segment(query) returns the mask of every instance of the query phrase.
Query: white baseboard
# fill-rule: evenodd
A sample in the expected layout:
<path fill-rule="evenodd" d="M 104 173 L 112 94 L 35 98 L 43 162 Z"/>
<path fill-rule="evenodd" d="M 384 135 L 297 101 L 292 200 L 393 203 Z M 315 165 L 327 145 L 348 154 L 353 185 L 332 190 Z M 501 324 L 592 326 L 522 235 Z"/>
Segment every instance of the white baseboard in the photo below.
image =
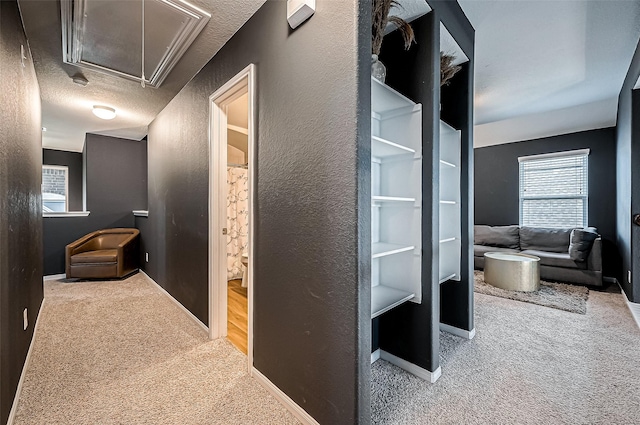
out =
<path fill-rule="evenodd" d="M 43 276 L 43 281 L 56 280 L 62 279 L 66 278 L 66 274 L 64 273 L 60 274 L 50 275 Z"/>
<path fill-rule="evenodd" d="M 470 340 L 474 338 L 476 332 L 474 327 L 471 331 L 469 331 L 442 323 L 440 323 L 440 330 L 443 331 L 462 337 L 466 339 Z"/>
<path fill-rule="evenodd" d="M 145 276 L 148 281 L 159 289 L 163 293 L 184 312 L 188 316 L 199 326 L 208 333 L 209 331 L 208 327 L 193 314 L 169 293 L 142 270 L 139 270 L 140 273 Z"/>
<path fill-rule="evenodd" d="M 35 340 L 39 322 L 44 304 L 46 300 L 43 298 L 34 326 L 34 330 L 27 354 L 22 370 L 16 391 L 11 409 L 8 418 L 7 425 L 12 425 L 15 418 L 16 412 L 24 381 L 27 369 L 30 362 L 32 352 Z"/>
<path fill-rule="evenodd" d="M 433 372 L 427 370 L 407 361 L 387 352 L 383 350 L 380 350 L 380 358 L 389 362 L 423 379 L 432 383 L 435 383 L 441 375 L 441 368 L 439 367 Z"/>
<path fill-rule="evenodd" d="M 254 367 L 251 368 L 251 376 L 255 379 L 275 398 L 291 413 L 303 424 L 308 425 L 319 425 L 319 423 L 301 407 L 296 403 L 286 394 L 281 390 L 259 371 Z"/>
<path fill-rule="evenodd" d="M 378 349 L 371 353 L 371 362 L 372 364 L 379 359 L 380 359 L 381 353 L 380 355 L 381 351 L 382 350 Z"/>
<path fill-rule="evenodd" d="M 636 303 L 630 302 L 625 292 L 622 288 L 623 287 L 620 288 L 631 314 L 635 321 L 638 327 L 639 329 L 640 327 L 640 304 Z"/>

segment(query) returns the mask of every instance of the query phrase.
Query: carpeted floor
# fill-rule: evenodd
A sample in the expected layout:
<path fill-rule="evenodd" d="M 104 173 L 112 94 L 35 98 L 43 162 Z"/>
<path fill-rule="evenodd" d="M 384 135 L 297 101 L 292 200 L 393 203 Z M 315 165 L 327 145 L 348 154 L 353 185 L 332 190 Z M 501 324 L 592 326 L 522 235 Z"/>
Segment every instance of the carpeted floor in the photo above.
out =
<path fill-rule="evenodd" d="M 297 424 L 295 418 L 247 374 L 247 359 L 226 340 L 209 341 L 205 332 L 194 323 L 163 294 L 139 274 L 123 281 L 68 283 L 54 281 L 45 283 L 45 302 L 39 322 L 34 348 L 17 411 L 14 425 L 53 424 L 250 424 Z"/>
<path fill-rule="evenodd" d="M 14 425 L 57 424 L 291 424 L 298 422 L 246 372 L 246 358 L 224 340 L 208 341 L 205 333 L 140 274 L 121 282 L 68 283 L 46 282 L 46 300 Z M 620 294 L 591 291 L 585 316 L 476 293 L 476 337 L 470 341 L 442 333 L 442 377 L 433 385 L 380 360 L 372 366 L 372 423 L 386 424 L 640 424 L 640 378 L 640 334 Z"/>
<path fill-rule="evenodd" d="M 440 334 L 443 353 L 441 357 L 442 377 L 434 384 L 427 383 L 380 359 L 372 367 L 372 401 L 373 423 L 383 424 L 640 424 L 640 333 L 621 295 L 591 291 L 586 315 L 581 315 L 521 302 L 476 293 L 476 337 L 470 341 L 444 333 Z"/>
<path fill-rule="evenodd" d="M 583 286 L 561 283 L 549 282 L 541 280 L 539 290 L 531 292 L 513 291 L 503 289 L 487 284 L 484 280 L 484 271 L 474 270 L 474 291 L 479 293 L 501 297 L 540 305 L 548 307 L 580 314 L 586 314 L 587 300 L 589 296 L 589 289 Z"/>

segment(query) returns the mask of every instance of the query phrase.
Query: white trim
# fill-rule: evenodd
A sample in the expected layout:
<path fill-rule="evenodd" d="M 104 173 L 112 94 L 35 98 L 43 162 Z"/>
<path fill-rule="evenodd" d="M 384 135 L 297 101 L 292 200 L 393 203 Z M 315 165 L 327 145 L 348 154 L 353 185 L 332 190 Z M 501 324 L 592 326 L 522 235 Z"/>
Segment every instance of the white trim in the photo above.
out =
<path fill-rule="evenodd" d="M 17 411 L 17 408 L 28 366 L 30 362 L 39 322 L 45 301 L 43 297 L 36 320 L 32 337 L 19 380 L 11 409 L 8 418 L 7 425 L 12 425 Z"/>
<path fill-rule="evenodd" d="M 89 216 L 90 212 L 91 211 L 79 211 L 77 212 L 43 212 L 43 217 L 47 218 L 48 217 L 84 217 Z"/>
<path fill-rule="evenodd" d="M 476 332 L 475 328 L 469 331 L 449 325 L 440 322 L 440 330 L 470 340 L 474 338 Z"/>
<path fill-rule="evenodd" d="M 57 280 L 66 278 L 66 273 L 63 273 L 61 274 L 47 275 L 43 276 L 43 281 Z"/>
<path fill-rule="evenodd" d="M 229 127 L 227 122 L 226 111 L 227 105 L 247 92 L 248 95 L 248 149 L 249 207 L 249 249 L 247 289 L 248 293 L 248 372 L 251 373 L 253 366 L 253 303 L 253 285 L 255 250 L 254 236 L 255 232 L 255 215 L 253 199 L 256 193 L 255 173 L 257 157 L 255 153 L 257 140 L 256 131 L 257 116 L 256 99 L 256 64 L 250 64 L 212 94 L 209 98 L 210 117 L 209 130 L 209 257 L 208 265 L 209 271 L 209 337 L 212 339 L 226 336 L 227 330 L 226 238 L 221 238 L 222 228 L 226 228 L 226 201 L 214 204 L 215 200 L 221 198 L 226 200 L 227 131 Z"/>
<path fill-rule="evenodd" d="M 635 321 L 639 329 L 640 327 L 640 304 L 636 303 L 630 302 L 624 290 L 620 285 L 616 278 L 615 279 L 619 286 L 620 286 L 621 292 L 626 302 L 631 314 Z"/>
<path fill-rule="evenodd" d="M 518 157 L 518 162 L 526 162 L 526 161 L 542 159 L 559 157 L 568 156 L 574 156 L 583 155 L 588 156 L 590 153 L 590 149 L 581 149 L 577 150 L 565 151 L 549 153 L 533 155 Z"/>
<path fill-rule="evenodd" d="M 380 359 L 381 353 L 381 349 L 378 348 L 378 349 L 371 353 L 371 362 L 372 364 L 379 359 Z"/>
<path fill-rule="evenodd" d="M 133 210 L 133 212 L 134 216 L 141 217 L 148 217 L 149 212 L 146 210 Z"/>
<path fill-rule="evenodd" d="M 169 293 L 161 286 L 142 270 L 138 271 L 153 285 L 158 289 L 165 295 L 175 304 L 188 316 L 199 326 L 206 332 L 208 333 L 209 331 L 208 327 L 194 315 L 184 306 Z"/>
<path fill-rule="evenodd" d="M 319 423 L 300 406 L 274 384 L 270 380 L 254 367 L 251 367 L 251 376 L 255 379 L 278 401 L 303 424 L 314 425 L 319 425 Z"/>
<path fill-rule="evenodd" d="M 439 367 L 433 372 L 427 370 L 414 364 L 407 361 L 387 352 L 383 350 L 380 350 L 380 358 L 391 363 L 412 374 L 416 376 L 432 383 L 435 383 L 441 375 L 441 368 Z"/>

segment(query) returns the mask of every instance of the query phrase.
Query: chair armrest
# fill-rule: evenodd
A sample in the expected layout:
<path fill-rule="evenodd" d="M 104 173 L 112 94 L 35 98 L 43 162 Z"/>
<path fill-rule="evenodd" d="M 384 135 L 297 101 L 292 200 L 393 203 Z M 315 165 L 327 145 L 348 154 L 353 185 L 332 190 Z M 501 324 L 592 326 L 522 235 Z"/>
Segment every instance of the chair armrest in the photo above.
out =
<path fill-rule="evenodd" d="M 138 243 L 139 231 L 135 231 L 117 246 L 118 274 L 123 275 L 128 273 L 138 268 Z"/>
<path fill-rule="evenodd" d="M 597 237 L 594 241 L 592 248 L 587 259 L 587 265 L 589 270 L 596 271 L 602 271 L 602 241 L 601 237 Z"/>

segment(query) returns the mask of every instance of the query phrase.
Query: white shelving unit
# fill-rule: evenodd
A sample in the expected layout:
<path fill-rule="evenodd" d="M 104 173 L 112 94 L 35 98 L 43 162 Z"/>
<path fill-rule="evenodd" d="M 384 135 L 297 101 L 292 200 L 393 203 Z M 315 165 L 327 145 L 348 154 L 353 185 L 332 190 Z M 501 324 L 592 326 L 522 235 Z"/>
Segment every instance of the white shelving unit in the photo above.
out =
<path fill-rule="evenodd" d="M 461 208 L 460 201 L 461 191 L 460 184 L 461 132 L 440 120 L 440 154 L 439 223 L 439 243 L 440 247 L 439 260 L 439 282 L 442 283 L 449 280 L 460 280 L 461 250 Z"/>
<path fill-rule="evenodd" d="M 407 301 L 421 303 L 421 261 L 422 137 L 421 105 L 414 102 L 387 86 L 372 78 L 371 82 L 372 94 L 372 179 L 372 314 L 374 318 Z"/>

